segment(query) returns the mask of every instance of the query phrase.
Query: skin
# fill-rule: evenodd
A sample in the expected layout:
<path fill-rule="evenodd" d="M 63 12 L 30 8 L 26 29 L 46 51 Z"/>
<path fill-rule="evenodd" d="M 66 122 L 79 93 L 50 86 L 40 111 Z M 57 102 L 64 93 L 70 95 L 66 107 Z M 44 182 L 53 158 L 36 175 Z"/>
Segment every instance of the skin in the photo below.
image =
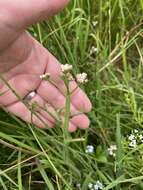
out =
<path fill-rule="evenodd" d="M 50 128 L 54 127 L 56 120 L 48 113 L 43 110 L 44 105 L 47 105 L 48 112 L 55 114 L 56 110 L 60 109 L 65 107 L 65 99 L 66 89 L 63 81 L 61 78 L 61 67 L 59 61 L 46 49 L 27 32 L 26 33 L 26 28 L 55 14 L 62 9 L 68 4 L 68 0 L 23 0 L 1 0 L 0 3 L 0 73 L 3 77 L 21 98 L 23 98 L 30 92 L 36 89 L 37 95 L 31 100 L 30 104 L 36 101 L 39 106 L 36 110 L 38 117 L 34 114 L 32 123 L 41 128 L 45 128 L 45 122 Z M 89 127 L 89 118 L 84 114 L 88 112 L 92 109 L 91 103 L 87 96 L 77 85 L 75 81 L 71 81 L 69 85 L 70 92 L 77 87 L 71 97 L 71 116 L 81 111 L 85 113 L 71 117 L 69 124 L 69 132 L 74 132 L 78 128 L 85 129 Z M 24 120 L 24 121 L 31 122 L 31 112 L 14 94 L 4 83 L 3 81 L 0 81 L 0 93 L 5 93 L 0 96 L 0 104 L 5 110 L 14 114 Z M 44 74 L 46 71 L 51 75 L 50 79 L 52 83 L 40 79 L 40 75 Z"/>

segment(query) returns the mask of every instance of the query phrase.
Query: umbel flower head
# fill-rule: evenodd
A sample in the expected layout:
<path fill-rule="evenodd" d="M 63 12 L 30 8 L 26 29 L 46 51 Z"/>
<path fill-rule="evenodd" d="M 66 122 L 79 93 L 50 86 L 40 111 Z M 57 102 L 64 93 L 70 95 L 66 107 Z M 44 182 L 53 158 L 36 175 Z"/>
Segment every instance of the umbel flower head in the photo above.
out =
<path fill-rule="evenodd" d="M 90 50 L 90 54 L 96 53 L 98 50 L 95 46 L 92 46 Z"/>
<path fill-rule="evenodd" d="M 98 21 L 93 21 L 92 24 L 94 27 L 98 24 Z"/>
<path fill-rule="evenodd" d="M 131 148 L 136 148 L 137 146 L 138 145 L 142 143 L 143 143 L 143 135 L 142 134 L 139 130 L 135 129 L 134 129 L 130 135 L 128 136 L 129 146 Z"/>
<path fill-rule="evenodd" d="M 76 77 L 77 82 L 82 83 L 87 83 L 88 81 L 87 77 L 87 73 L 79 73 L 81 74 L 77 74 Z"/>
<path fill-rule="evenodd" d="M 72 70 L 73 66 L 69 64 L 62 64 L 61 66 L 62 72 L 68 72 Z"/>
<path fill-rule="evenodd" d="M 91 145 L 87 145 L 85 152 L 88 153 L 93 153 L 94 151 L 94 147 Z"/>
<path fill-rule="evenodd" d="M 109 155 L 110 155 L 114 157 L 116 156 L 115 150 L 116 152 L 117 148 L 117 145 L 111 145 L 108 149 Z"/>
<path fill-rule="evenodd" d="M 68 79 L 69 80 L 71 81 L 72 80 L 74 80 L 74 79 L 70 72 L 72 71 L 73 67 L 72 65 L 68 64 L 61 64 L 61 69 L 65 77 L 66 76 Z M 83 83 L 81 84 L 88 82 L 87 75 L 87 73 L 80 73 L 75 76 L 76 80 L 78 83 Z"/>
<path fill-rule="evenodd" d="M 97 181 L 95 182 L 97 183 L 89 183 L 88 185 L 88 189 L 91 190 L 102 190 L 103 189 L 103 185 L 99 180 Z"/>

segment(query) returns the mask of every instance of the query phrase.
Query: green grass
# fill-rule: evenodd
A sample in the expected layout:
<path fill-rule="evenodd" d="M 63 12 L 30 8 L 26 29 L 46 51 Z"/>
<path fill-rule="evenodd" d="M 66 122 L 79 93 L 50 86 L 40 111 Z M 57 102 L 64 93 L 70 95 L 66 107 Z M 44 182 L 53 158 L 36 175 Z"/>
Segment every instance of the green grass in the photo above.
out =
<path fill-rule="evenodd" d="M 0 122 L 1 126 L 0 135 L 0 190 L 88 190 L 88 183 L 94 183 L 98 180 L 102 182 L 104 186 L 104 190 L 143 190 L 143 143 L 138 144 L 136 148 L 129 147 L 129 143 L 128 136 L 134 129 L 138 129 L 141 134 L 143 134 L 143 35 L 143 0 L 110 0 L 106 1 L 102 0 L 73 0 L 70 4 L 62 13 L 54 18 L 29 28 L 30 32 L 63 63 L 68 63 L 73 65 L 75 73 L 84 71 L 88 73 L 89 82 L 83 87 L 92 101 L 93 107 L 92 111 L 88 114 L 91 121 L 90 128 L 84 132 L 79 130 L 73 135 L 68 134 L 58 126 L 54 129 L 45 131 L 38 129 L 31 125 L 25 123 L 13 116 L 8 115 L 4 111 L 0 110 Z M 117 144 L 117 149 L 115 158 L 109 155 L 108 148 L 113 144 Z M 90 154 L 85 153 L 86 145 L 93 145 L 95 149 L 94 153 Z M 97 52 L 90 54 L 92 46 L 97 47 Z M 93 21 L 98 21 L 97 25 L 93 27 Z M 66 116 L 67 116 L 65 126 L 67 125 L 68 119 L 68 109 Z M 75 186 L 79 183 L 81 184 L 81 189 Z"/>

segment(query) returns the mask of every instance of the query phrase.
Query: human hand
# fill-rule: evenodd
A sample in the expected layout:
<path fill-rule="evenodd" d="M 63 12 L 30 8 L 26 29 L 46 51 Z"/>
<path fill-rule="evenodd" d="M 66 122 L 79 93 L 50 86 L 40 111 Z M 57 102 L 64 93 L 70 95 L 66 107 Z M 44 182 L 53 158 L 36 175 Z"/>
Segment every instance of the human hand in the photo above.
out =
<path fill-rule="evenodd" d="M 45 123 L 50 127 L 54 127 L 56 120 L 51 115 L 42 109 L 47 103 L 48 107 L 48 111 L 54 115 L 57 110 L 65 107 L 65 100 L 66 102 L 65 94 L 66 88 L 61 76 L 62 73 L 60 64 L 56 58 L 27 32 L 24 30 L 32 24 L 45 19 L 48 17 L 53 15 L 67 4 L 69 0 L 54 0 L 50 1 L 44 0 L 20 0 L 1 0 L 0 3 L 0 72 L 3 77 L 20 97 L 22 99 L 32 91 L 36 91 L 36 95 L 29 103 L 37 102 L 39 106 L 36 111 L 38 118 L 35 114 L 32 119 L 32 121 L 37 126 L 43 128 L 45 127 Z M 70 92 L 77 87 L 77 88 L 71 96 L 71 105 L 70 111 L 72 116 L 82 110 L 84 113 L 71 117 L 69 124 L 69 131 L 74 132 L 78 128 L 84 129 L 89 127 L 89 118 L 84 114 L 90 111 L 92 106 L 90 101 L 86 95 L 77 85 L 75 81 L 71 81 L 69 85 Z M 10 90 L 4 82 L 0 81 L 0 105 L 10 112 L 24 120 L 24 121 L 31 122 L 31 112 L 22 101 L 19 100 L 12 90 Z M 45 73 L 50 73 L 50 79 L 53 83 L 40 79 L 40 75 Z"/>

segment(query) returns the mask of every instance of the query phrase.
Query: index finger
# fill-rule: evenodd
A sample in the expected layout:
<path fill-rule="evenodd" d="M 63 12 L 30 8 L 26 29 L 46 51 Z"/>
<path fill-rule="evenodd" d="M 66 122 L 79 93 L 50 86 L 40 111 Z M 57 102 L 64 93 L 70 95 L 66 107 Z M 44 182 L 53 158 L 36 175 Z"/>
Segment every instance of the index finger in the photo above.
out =
<path fill-rule="evenodd" d="M 0 10 L 1 14 L 6 13 L 7 18 L 9 15 L 9 19 L 13 25 L 14 26 L 17 28 L 24 29 L 29 26 L 35 23 L 43 20 L 55 14 L 66 6 L 69 1 L 69 0 L 27 0 L 12 0 L 14 1 L 8 0 L 1 0 L 0 3 Z"/>

